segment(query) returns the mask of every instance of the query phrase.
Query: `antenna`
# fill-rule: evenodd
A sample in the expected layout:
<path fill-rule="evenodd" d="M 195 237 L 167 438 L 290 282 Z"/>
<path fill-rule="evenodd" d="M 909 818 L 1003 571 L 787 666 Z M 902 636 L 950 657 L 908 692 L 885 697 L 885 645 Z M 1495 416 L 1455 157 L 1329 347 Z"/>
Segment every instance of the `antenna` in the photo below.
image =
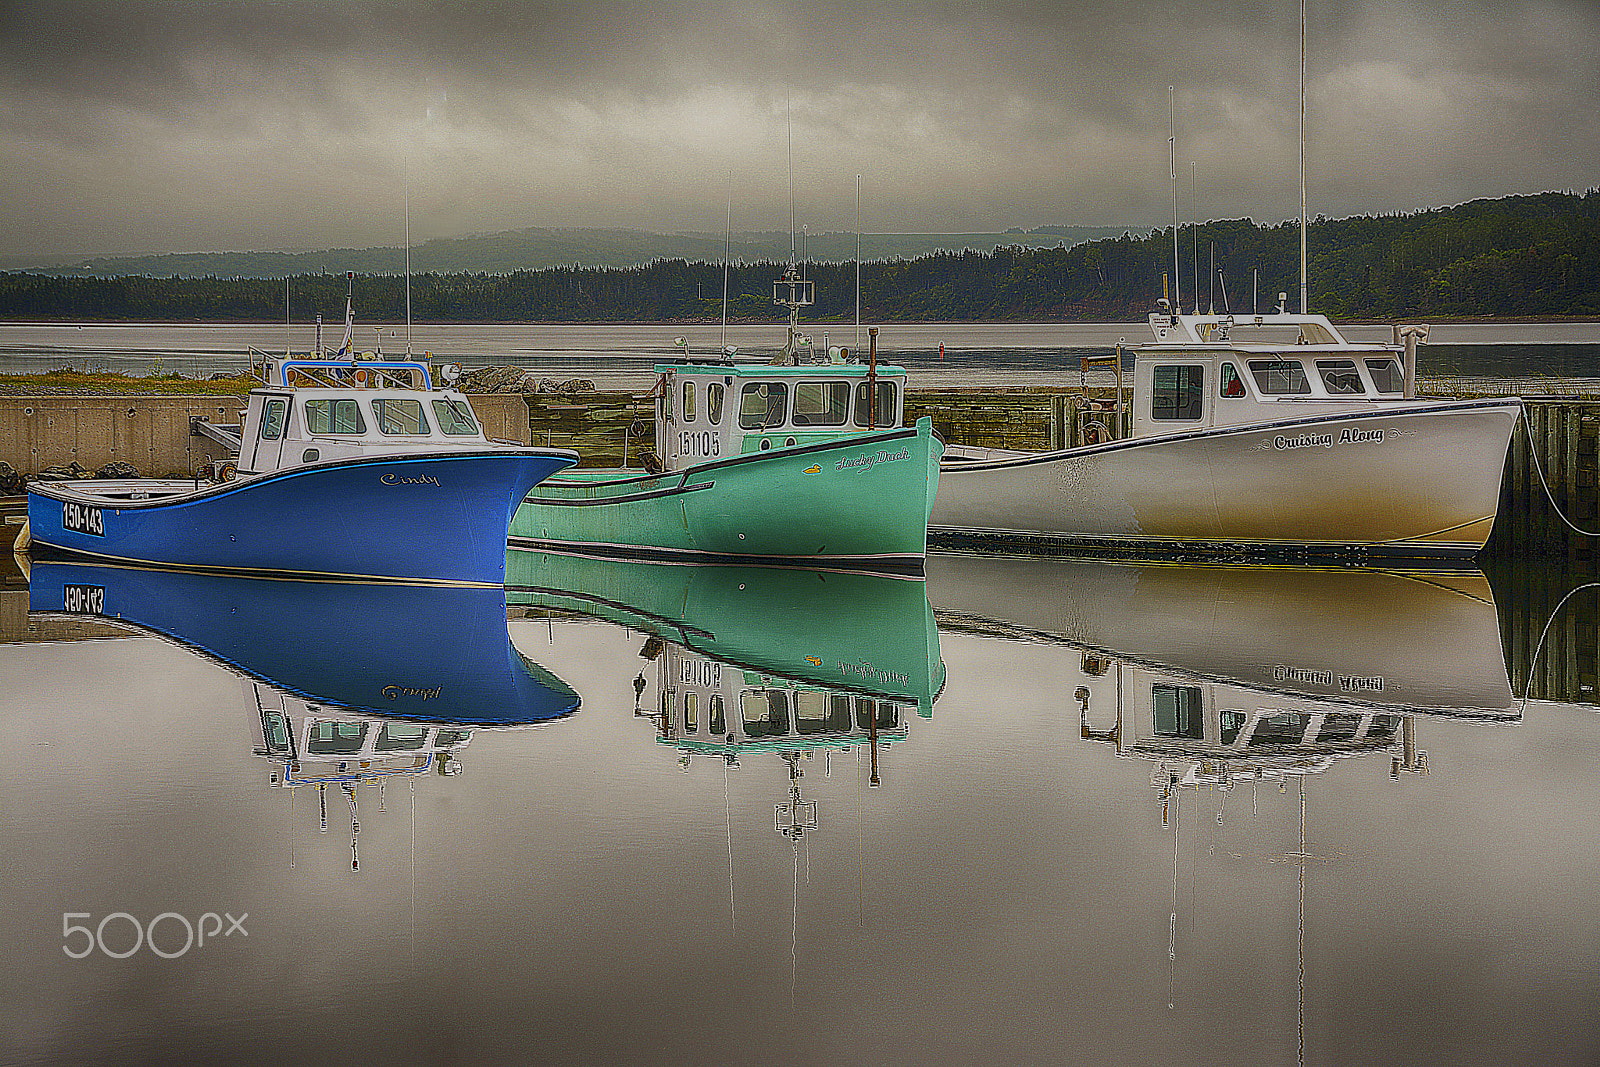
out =
<path fill-rule="evenodd" d="M 724 267 L 722 314 L 722 328 L 721 339 L 722 355 L 727 356 L 726 328 L 727 324 L 729 275 L 729 261 L 731 257 L 731 203 L 732 173 L 730 170 L 728 185 Z"/>
<path fill-rule="evenodd" d="M 1191 159 L 1191 207 L 1192 225 L 1194 301 L 1195 313 L 1199 315 L 1198 288 L 1198 221 L 1195 162 Z"/>
<path fill-rule="evenodd" d="M 403 157 L 403 169 L 405 196 L 405 260 L 406 282 L 406 350 L 408 358 L 412 355 L 411 338 L 412 311 L 411 306 L 411 272 L 409 230 L 409 180 L 408 157 Z"/>
<path fill-rule="evenodd" d="M 1307 224 L 1306 191 L 1305 129 L 1306 121 L 1306 15 L 1305 0 L 1300 2 L 1301 43 L 1300 82 L 1300 177 L 1301 209 L 1300 240 L 1300 314 L 1307 314 Z"/>
<path fill-rule="evenodd" d="M 856 217 L 856 283 L 855 306 L 855 347 L 853 351 L 859 351 L 860 343 L 861 319 L 861 251 L 860 196 L 861 176 L 858 172 L 856 176 L 855 211 Z"/>
<path fill-rule="evenodd" d="M 790 264 L 795 262 L 795 215 L 793 181 L 792 150 L 792 112 L 789 92 L 786 88 L 786 110 L 787 130 L 789 203 L 791 214 L 791 249 Z"/>
<path fill-rule="evenodd" d="M 1179 314 L 1182 310 L 1182 304 L 1179 277 L 1178 195 L 1175 165 L 1175 128 L 1173 124 L 1173 87 L 1169 86 L 1169 168 L 1172 191 L 1174 224 L 1173 229 L 1173 253 L 1174 257 L 1173 276 L 1173 305 Z"/>
<path fill-rule="evenodd" d="M 290 335 L 291 326 L 290 323 L 290 280 L 287 274 L 285 280 L 285 306 L 286 328 L 286 342 L 285 355 L 287 359 L 290 355 L 291 340 Z"/>

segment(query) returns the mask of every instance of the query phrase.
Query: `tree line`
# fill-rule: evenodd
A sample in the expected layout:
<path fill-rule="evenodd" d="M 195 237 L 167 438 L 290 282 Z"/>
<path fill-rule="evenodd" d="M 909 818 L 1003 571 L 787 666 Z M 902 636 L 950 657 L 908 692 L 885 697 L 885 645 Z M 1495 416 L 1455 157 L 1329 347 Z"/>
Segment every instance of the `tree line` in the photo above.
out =
<path fill-rule="evenodd" d="M 1240 313 L 1270 310 L 1281 291 L 1298 310 L 1299 221 L 1267 225 L 1240 218 L 1179 227 L 1175 273 L 1172 227 L 1055 248 L 998 247 L 861 263 L 861 315 L 876 321 L 1124 321 L 1143 317 L 1173 281 L 1185 307 Z M 1337 318 L 1564 316 L 1600 316 L 1600 189 L 1518 196 L 1405 214 L 1315 220 L 1308 226 L 1310 308 Z M 626 268 L 568 266 L 497 273 L 422 273 L 410 278 L 411 315 L 417 321 L 587 322 L 716 320 L 722 315 L 725 271 L 728 316 L 741 321 L 776 319 L 772 288 L 787 264 L 766 260 L 725 264 L 672 258 Z M 344 274 L 306 274 L 286 279 L 62 276 L 13 271 L 0 274 L 0 320 L 218 321 L 343 321 L 347 283 Z M 817 301 L 803 313 L 806 321 L 851 320 L 855 312 L 857 265 L 853 262 L 814 262 L 802 265 Z M 363 274 L 355 282 L 357 316 L 363 322 L 405 320 L 406 279 L 392 274 Z"/>

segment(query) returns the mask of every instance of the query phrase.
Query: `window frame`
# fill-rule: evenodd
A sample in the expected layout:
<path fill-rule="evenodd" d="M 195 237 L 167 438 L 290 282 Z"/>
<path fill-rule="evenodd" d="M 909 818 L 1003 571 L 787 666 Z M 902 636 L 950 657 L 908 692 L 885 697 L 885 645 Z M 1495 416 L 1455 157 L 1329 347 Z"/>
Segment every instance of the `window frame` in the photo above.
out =
<path fill-rule="evenodd" d="M 1150 405 L 1150 419 L 1155 422 L 1172 423 L 1176 422 L 1193 423 L 1203 421 L 1205 414 L 1205 365 L 1198 363 L 1163 363 L 1152 366 Z M 1161 382 L 1164 372 L 1179 372 L 1181 383 L 1169 390 L 1171 401 L 1169 405 L 1162 405 L 1163 391 Z"/>

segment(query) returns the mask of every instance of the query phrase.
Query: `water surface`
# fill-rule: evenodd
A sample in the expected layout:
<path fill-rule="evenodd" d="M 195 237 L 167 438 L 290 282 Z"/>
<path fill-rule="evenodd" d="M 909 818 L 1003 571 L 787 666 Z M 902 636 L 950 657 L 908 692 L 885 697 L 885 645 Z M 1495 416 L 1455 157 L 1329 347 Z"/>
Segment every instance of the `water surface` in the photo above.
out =
<path fill-rule="evenodd" d="M 514 553 L 504 599 L 45 566 L 5 589 L 0 1058 L 9 1064 L 382 1059 L 386 1063 L 1593 1063 L 1600 1056 L 1600 725 L 1591 590 L 1562 604 L 1549 655 L 1572 665 L 1569 692 L 1545 670 L 1524 706 L 1530 653 L 1567 586 L 1476 573 L 1140 566 L 938 555 L 925 582 L 768 570 L 591 563 Z M 168 917 L 136 948 L 131 924 L 166 914 L 243 918 L 236 932 L 183 951 L 182 922 Z"/>

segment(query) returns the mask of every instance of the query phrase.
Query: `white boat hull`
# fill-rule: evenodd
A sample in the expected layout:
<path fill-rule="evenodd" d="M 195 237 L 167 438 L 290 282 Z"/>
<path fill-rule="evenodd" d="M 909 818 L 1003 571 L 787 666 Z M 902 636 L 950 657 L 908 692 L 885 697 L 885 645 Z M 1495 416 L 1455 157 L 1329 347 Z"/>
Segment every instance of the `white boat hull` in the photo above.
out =
<path fill-rule="evenodd" d="M 963 462 L 954 449 L 942 467 L 929 531 L 947 538 L 1041 540 L 1125 548 L 1171 544 L 1335 551 L 1355 548 L 1395 555 L 1469 556 L 1482 549 L 1493 527 L 1509 440 L 1521 408 L 1518 399 L 1418 402 L 1366 410 L 1112 442 L 1048 453 Z"/>

